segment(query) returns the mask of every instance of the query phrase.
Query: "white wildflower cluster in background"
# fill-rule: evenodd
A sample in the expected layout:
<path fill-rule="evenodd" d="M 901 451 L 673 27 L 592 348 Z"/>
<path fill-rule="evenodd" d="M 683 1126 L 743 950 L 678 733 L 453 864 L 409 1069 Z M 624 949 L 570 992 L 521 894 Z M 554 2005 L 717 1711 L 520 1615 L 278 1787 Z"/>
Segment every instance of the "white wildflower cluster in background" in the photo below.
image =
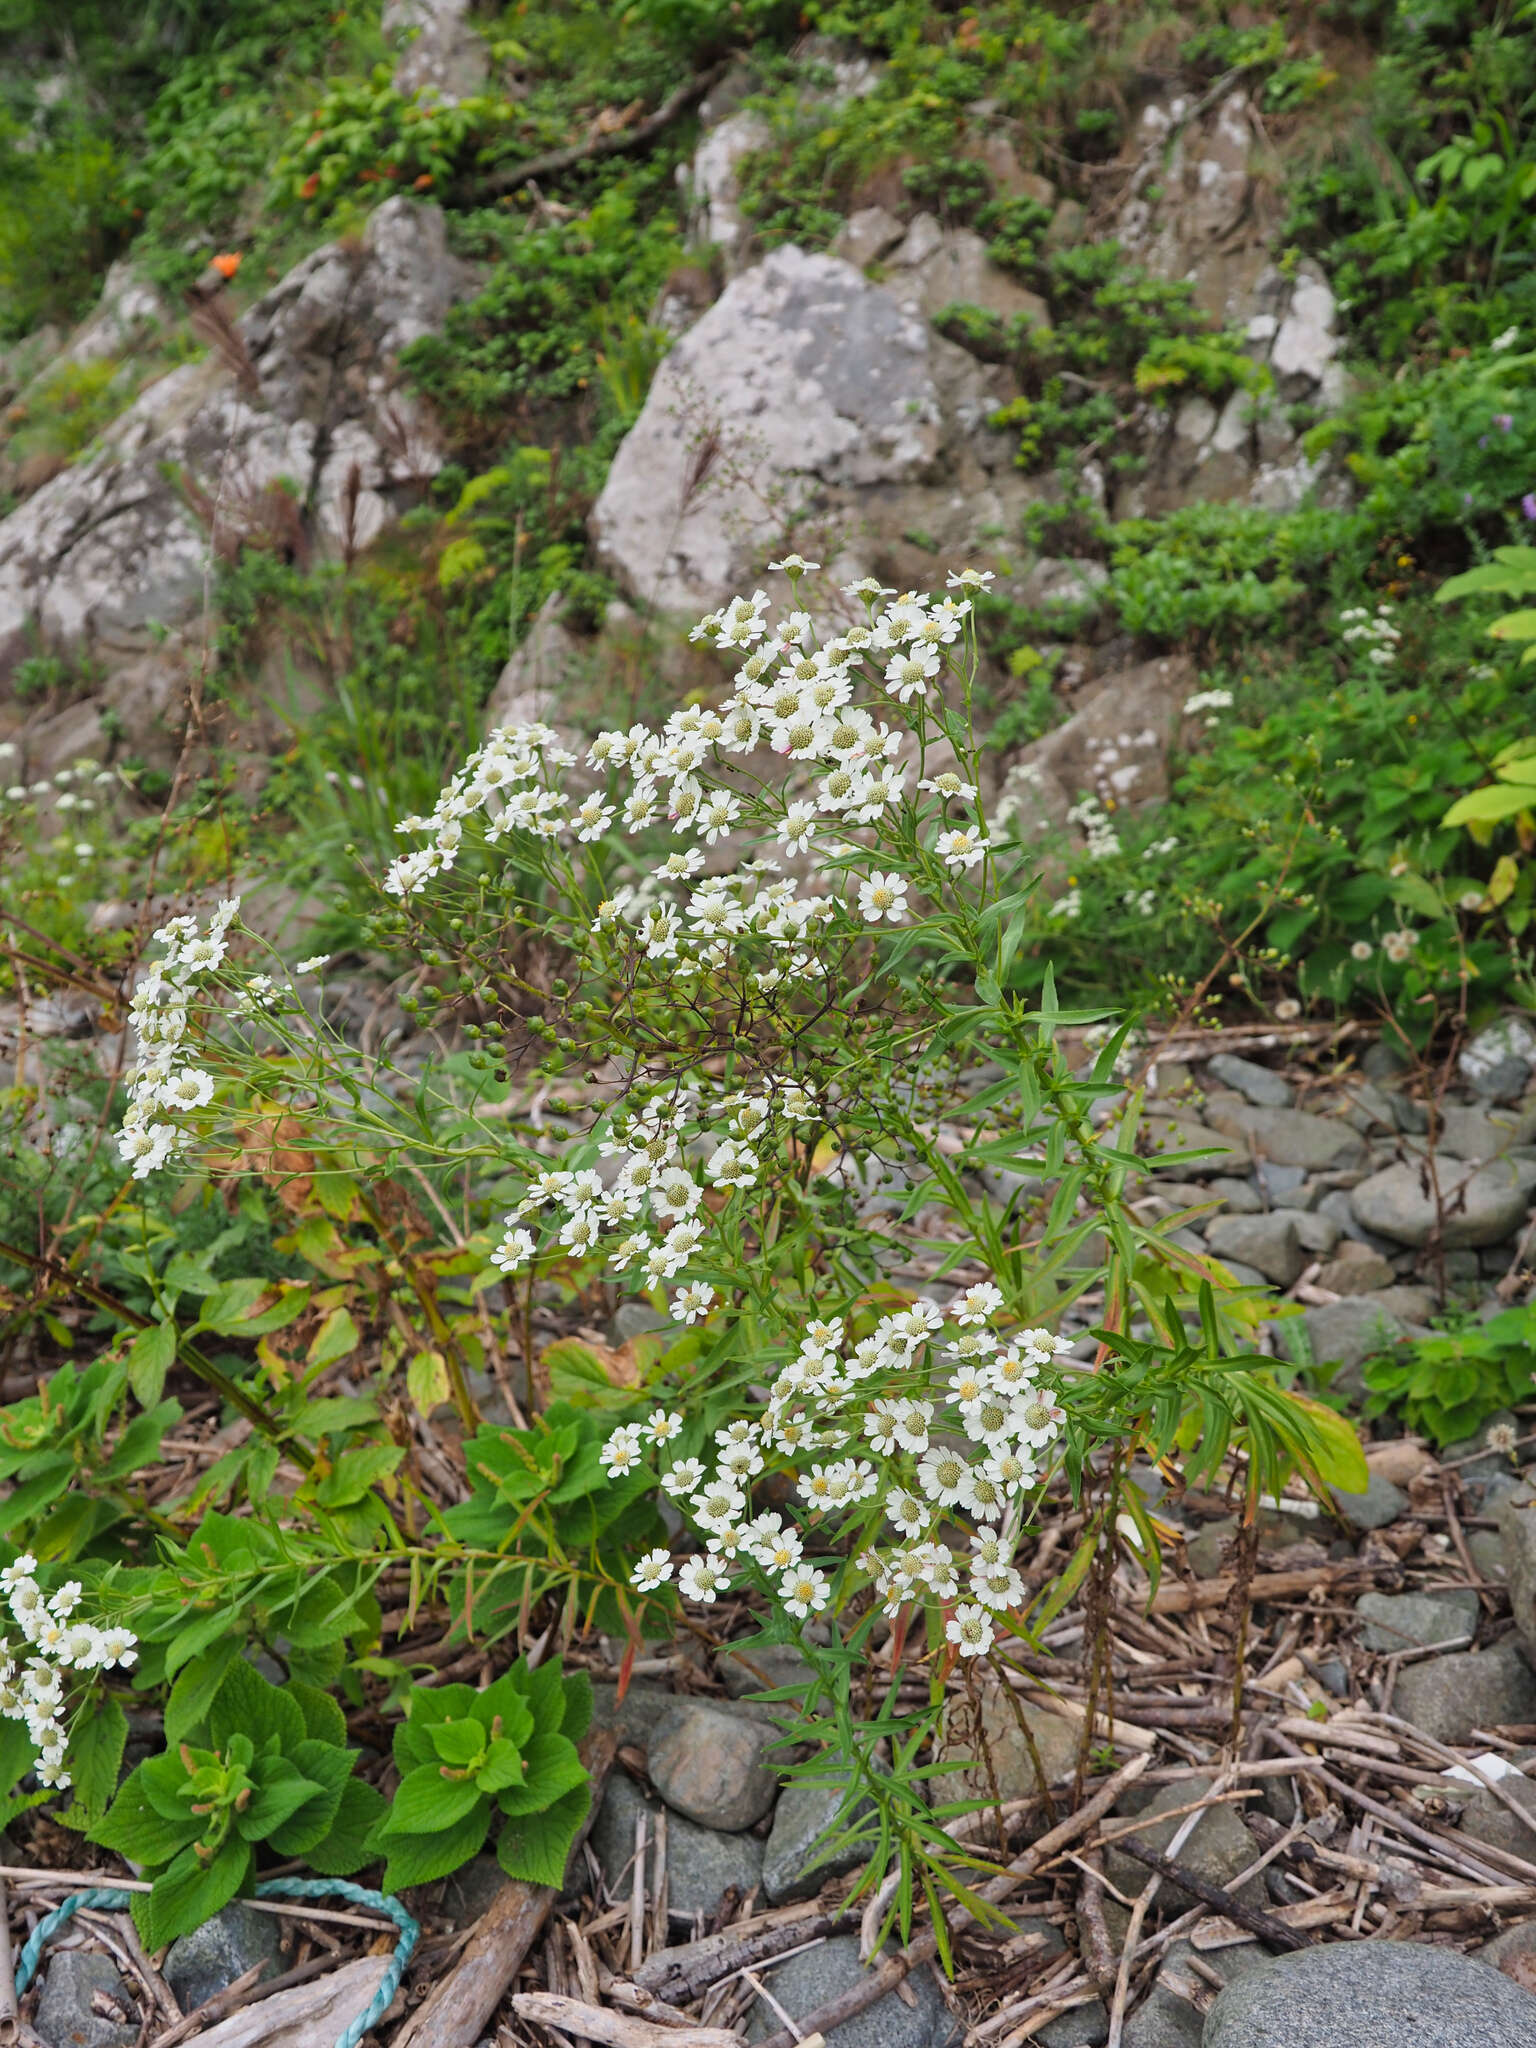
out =
<path fill-rule="evenodd" d="M 221 968 L 228 950 L 228 932 L 239 910 L 239 899 L 228 899 L 216 905 L 204 934 L 193 916 L 176 917 L 153 934 L 165 951 L 139 978 L 129 1004 L 136 1055 L 127 1075 L 128 1105 L 118 1140 L 120 1154 L 139 1180 L 183 1152 L 196 1130 L 195 1114 L 213 1102 L 214 1078 L 183 1050 L 201 979 Z"/>
<path fill-rule="evenodd" d="M 83 1589 L 78 1581 L 70 1581 L 46 1597 L 36 1579 L 37 1558 L 25 1553 L 0 1572 L 0 1587 L 23 1641 L 20 1647 L 0 1637 L 0 1715 L 23 1724 L 39 1753 L 37 1775 L 41 1785 L 65 1789 L 71 1782 L 65 1763 L 68 1736 L 63 1721 L 67 1690 L 73 1678 L 132 1664 L 136 1658 L 136 1637 L 122 1628 L 101 1629 L 77 1616 Z"/>
<path fill-rule="evenodd" d="M 797 1353 L 780 1369 L 760 1407 L 716 1431 L 711 1459 L 673 1456 L 680 1420 L 665 1408 L 611 1433 L 602 1456 L 615 1479 L 650 1466 L 706 1547 L 677 1567 L 666 1549 L 646 1553 L 632 1573 L 637 1588 L 651 1592 L 674 1576 L 684 1597 L 709 1604 L 738 1582 L 764 1587 L 796 1621 L 829 1607 L 838 1575 L 855 1571 L 893 1616 L 908 1604 L 935 1602 L 945 1609 L 947 1638 L 963 1656 L 982 1655 L 993 1646 L 996 1616 L 1017 1610 L 1026 1591 L 1013 1557 L 1043 1465 L 1065 1419 L 1047 1372 L 1068 1342 L 1045 1329 L 1000 1330 L 1003 1294 L 987 1281 L 967 1288 L 943 1310 L 925 1299 L 879 1319 L 867 1337 L 853 1341 L 840 1318 L 809 1324 Z M 753 1485 L 781 1472 L 790 1476 L 799 1503 L 785 1512 L 754 1507 Z"/>
<path fill-rule="evenodd" d="M 1362 644 L 1368 660 L 1378 667 L 1387 668 L 1396 662 L 1401 633 L 1393 623 L 1390 607 L 1381 602 L 1373 613 L 1366 607 L 1353 607 L 1340 612 L 1339 621 L 1343 629 L 1341 637 L 1345 642 Z"/>
<path fill-rule="evenodd" d="M 1219 687 L 1195 692 L 1183 701 L 1183 713 L 1187 716 L 1204 715 L 1204 724 L 1209 729 L 1214 729 L 1219 723 L 1218 713 L 1231 708 L 1234 702 L 1233 692 L 1229 688 Z"/>
<path fill-rule="evenodd" d="M 1085 794 L 1067 811 L 1067 821 L 1079 827 L 1085 833 L 1087 858 L 1098 861 L 1117 857 L 1122 849 L 1120 837 L 1101 800 L 1095 795 Z"/>

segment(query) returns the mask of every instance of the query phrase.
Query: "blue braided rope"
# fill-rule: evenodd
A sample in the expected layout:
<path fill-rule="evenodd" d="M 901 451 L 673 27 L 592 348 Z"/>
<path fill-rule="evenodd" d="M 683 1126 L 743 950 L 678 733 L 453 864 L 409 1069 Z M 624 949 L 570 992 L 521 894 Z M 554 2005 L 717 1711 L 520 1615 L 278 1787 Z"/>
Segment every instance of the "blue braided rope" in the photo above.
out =
<path fill-rule="evenodd" d="M 394 1998 L 420 1934 L 419 1924 L 397 1900 L 342 1879 L 279 1878 L 257 1884 L 257 1897 L 298 1899 L 340 1897 L 388 1916 L 401 1932 L 372 2000 L 338 2037 L 334 2048 L 356 2048 L 366 2034 L 382 2020 Z M 16 1967 L 15 1978 L 17 1994 L 26 1991 L 47 1944 L 80 1909 L 127 1910 L 132 1895 L 116 1887 L 91 1887 L 71 1895 L 41 1920 L 23 1948 Z"/>

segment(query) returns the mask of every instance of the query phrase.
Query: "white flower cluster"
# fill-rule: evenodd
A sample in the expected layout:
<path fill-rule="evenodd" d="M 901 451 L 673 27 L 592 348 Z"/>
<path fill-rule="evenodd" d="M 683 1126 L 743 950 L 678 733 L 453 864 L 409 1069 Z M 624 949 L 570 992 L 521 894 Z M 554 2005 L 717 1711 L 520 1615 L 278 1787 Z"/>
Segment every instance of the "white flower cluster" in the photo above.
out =
<path fill-rule="evenodd" d="M 516 1272 L 534 1256 L 537 1246 L 524 1220 L 542 1212 L 555 1211 L 554 1241 L 580 1257 L 594 1253 L 606 1237 L 611 1268 L 635 1275 L 646 1289 L 677 1278 L 704 1246 L 716 1216 L 705 1204 L 706 1191 L 750 1190 L 760 1178 L 764 1146 L 788 1128 L 822 1115 L 815 1094 L 802 1082 L 770 1075 L 751 1090 L 722 1091 L 707 1097 L 694 1090 L 614 1116 L 600 1142 L 600 1156 L 615 1163 L 606 1176 L 596 1168 L 554 1169 L 538 1174 L 508 1217 L 492 1261 L 505 1272 Z M 674 1296 L 673 1309 L 684 1321 L 693 1321 L 714 1299 L 712 1287 L 695 1283 Z"/>
<path fill-rule="evenodd" d="M 1079 826 L 1085 833 L 1087 858 L 1096 861 L 1117 857 L 1122 850 L 1119 835 L 1099 798 L 1086 793 L 1067 812 L 1068 822 Z"/>
<path fill-rule="evenodd" d="M 849 1535 L 863 1544 L 856 1557 L 891 1616 L 910 1603 L 934 1600 L 950 1612 L 946 1635 L 963 1656 L 982 1655 L 994 1643 L 994 1615 L 1017 1609 L 1026 1589 L 1013 1559 L 1041 1458 L 1066 1417 L 1041 1374 L 1069 1344 L 1046 1329 L 996 1330 L 1003 1294 L 990 1281 L 965 1289 L 944 1312 L 926 1299 L 881 1318 L 868 1337 L 851 1342 L 840 1319 L 810 1323 L 797 1354 L 779 1372 L 761 1409 L 716 1431 L 712 1471 L 697 1456 L 673 1460 L 660 1481 L 705 1540 L 706 1550 L 684 1561 L 676 1577 L 684 1596 L 708 1604 L 754 1566 L 785 1611 L 802 1620 L 829 1605 L 838 1550 Z M 681 1431 L 678 1417 L 659 1407 L 646 1422 L 615 1429 L 602 1456 L 615 1477 L 638 1470 L 652 1451 L 666 1452 Z M 751 1484 L 774 1463 L 789 1468 L 804 1511 L 797 1522 L 776 1511 L 754 1512 Z M 641 1590 L 653 1590 L 674 1576 L 671 1556 L 660 1548 L 643 1556 L 632 1575 Z M 958 1555 L 945 1530 L 969 1549 Z"/>
<path fill-rule="evenodd" d="M 492 844 L 513 832 L 591 844 L 615 829 L 632 836 L 666 816 L 674 833 L 711 847 L 764 815 L 736 789 L 713 779 L 712 772 L 765 746 L 814 773 L 807 795 L 771 800 L 775 837 L 787 854 L 803 854 L 814 842 L 847 855 L 849 830 L 877 825 L 906 796 L 909 768 L 898 761 L 904 733 L 880 714 L 936 695 L 948 653 L 962 637 L 973 605 L 970 596 L 899 595 L 866 578 L 843 593 L 866 603 L 867 621 L 818 644 L 811 614 L 795 609 L 770 626 L 766 592 L 738 598 L 701 621 L 691 636 L 743 654 L 734 691 L 717 710 L 690 704 L 673 713 L 658 732 L 642 724 L 598 733 L 585 760 L 608 784 L 578 802 L 559 777 L 577 761 L 548 726 L 534 723 L 495 730 L 444 790 L 430 816 L 402 819 L 396 830 L 430 835 L 429 843 L 393 862 L 383 886 L 407 899 L 457 863 L 466 822 L 478 815 Z M 673 972 L 725 964 L 729 938 L 750 931 L 784 950 L 793 975 L 807 929 L 837 912 L 825 898 L 799 899 L 791 882 L 758 880 L 777 871 L 772 862 L 745 862 L 730 879 L 710 878 L 677 903 L 634 888 L 620 891 L 599 910 L 600 929 L 627 928 L 647 960 L 668 962 Z M 977 789 L 952 769 L 925 776 L 927 846 L 949 872 L 959 874 L 981 863 L 992 845 L 979 818 L 954 820 L 949 806 L 975 807 Z M 856 913 L 864 923 L 903 920 L 906 886 L 876 869 L 856 882 Z M 690 884 L 705 866 L 696 844 L 661 864 L 656 880 Z M 991 572 L 964 571 L 948 580 L 961 592 L 984 587 Z"/>
<path fill-rule="evenodd" d="M 1339 614 L 1343 640 L 1350 643 L 1363 642 L 1368 660 L 1378 667 L 1389 667 L 1395 663 L 1402 634 L 1392 622 L 1390 609 L 1385 603 L 1377 605 L 1374 615 L 1366 607 L 1352 607 Z"/>
<path fill-rule="evenodd" d="M 151 964 L 137 982 L 129 1005 L 137 1053 L 127 1078 L 129 1101 L 118 1140 L 119 1152 L 140 1180 L 183 1151 L 192 1133 L 187 1118 L 213 1101 L 213 1076 L 189 1061 L 182 1050 L 198 978 L 217 969 L 226 958 L 229 928 L 240 908 L 238 898 L 221 901 L 211 914 L 206 935 L 191 916 L 176 917 L 153 935 L 165 950 L 162 958 Z"/>
<path fill-rule="evenodd" d="M 1409 960 L 1419 943 L 1419 932 L 1404 928 L 1387 932 L 1382 936 L 1381 946 L 1388 959 L 1395 964 L 1402 964 Z"/>
<path fill-rule="evenodd" d="M 63 1789 L 72 1782 L 65 1766 L 67 1733 L 61 1720 L 70 1676 L 129 1666 L 136 1660 L 136 1637 L 122 1628 L 101 1629 L 75 1617 L 83 1593 L 79 1581 L 69 1581 L 51 1596 L 45 1596 L 35 1578 L 37 1559 L 25 1553 L 0 1572 L 0 1586 L 26 1647 L 18 1656 L 8 1641 L 0 1638 L 0 1716 L 23 1723 L 39 1755 L 36 1775 L 43 1786 Z"/>
<path fill-rule="evenodd" d="M 1226 688 L 1214 688 L 1196 692 L 1184 700 L 1183 711 L 1187 717 L 1205 713 L 1204 724 L 1210 730 L 1219 724 L 1217 713 L 1231 708 L 1234 701 L 1233 692 Z"/>

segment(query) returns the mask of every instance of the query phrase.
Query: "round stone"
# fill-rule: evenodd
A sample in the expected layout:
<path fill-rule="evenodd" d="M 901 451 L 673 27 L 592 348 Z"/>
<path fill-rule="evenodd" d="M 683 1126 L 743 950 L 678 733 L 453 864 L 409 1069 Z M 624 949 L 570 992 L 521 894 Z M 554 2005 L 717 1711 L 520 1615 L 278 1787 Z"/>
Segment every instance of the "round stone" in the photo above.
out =
<path fill-rule="evenodd" d="M 1368 1941 L 1319 1946 L 1275 1958 L 1231 1984 L 1218 1996 L 1206 2019 L 1201 2048 L 1384 2048 L 1513 2048 L 1536 2043 L 1536 1998 L 1497 1970 L 1450 1949 L 1399 1941 Z"/>

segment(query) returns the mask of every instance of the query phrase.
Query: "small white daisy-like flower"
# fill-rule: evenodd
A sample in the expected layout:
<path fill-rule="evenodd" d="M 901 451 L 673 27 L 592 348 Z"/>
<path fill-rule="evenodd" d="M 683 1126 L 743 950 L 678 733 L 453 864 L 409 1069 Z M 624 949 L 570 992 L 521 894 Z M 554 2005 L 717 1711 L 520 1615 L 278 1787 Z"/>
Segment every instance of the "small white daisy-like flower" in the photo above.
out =
<path fill-rule="evenodd" d="M 694 1557 L 686 1561 L 678 1575 L 679 1588 L 685 1598 L 704 1604 L 714 1604 L 720 1590 L 729 1584 L 729 1574 L 718 1565 L 713 1558 Z"/>
<path fill-rule="evenodd" d="M 705 1314 L 715 1298 L 715 1289 L 708 1283 L 691 1283 L 673 1296 L 671 1306 L 674 1317 L 686 1324 L 692 1324 Z"/>
<path fill-rule="evenodd" d="M 830 1586 L 825 1574 L 818 1569 L 801 1564 L 786 1571 L 780 1583 L 778 1598 L 788 1613 L 801 1620 L 821 1611 L 827 1606 L 830 1596 Z"/>
<path fill-rule="evenodd" d="M 677 1462 L 663 1478 L 661 1483 L 663 1488 L 669 1495 L 680 1498 L 693 1492 L 703 1484 L 706 1469 L 698 1458 L 687 1458 Z"/>
<path fill-rule="evenodd" d="M 991 1649 L 995 1639 L 994 1627 L 990 1616 L 983 1606 L 963 1603 L 957 1606 L 946 1627 L 946 1639 L 956 1646 L 962 1657 L 981 1656 Z"/>
<path fill-rule="evenodd" d="M 873 924 L 885 919 L 892 923 L 901 922 L 906 913 L 907 881 L 897 875 L 876 871 L 858 885 L 858 908 L 865 921 Z"/>
<path fill-rule="evenodd" d="M 669 1553 L 663 1548 L 657 1548 L 643 1554 L 632 1571 L 632 1583 L 642 1592 L 652 1592 L 673 1577 L 673 1565 Z"/>
<path fill-rule="evenodd" d="M 967 870 L 975 866 L 985 855 L 992 843 L 988 836 L 975 828 L 957 829 L 939 835 L 935 843 L 935 850 L 946 866 L 953 871 Z"/>
<path fill-rule="evenodd" d="M 601 1461 L 613 1477 L 623 1477 L 640 1465 L 642 1457 L 641 1431 L 637 1425 L 628 1424 L 619 1426 L 610 1436 L 600 1454 Z"/>

